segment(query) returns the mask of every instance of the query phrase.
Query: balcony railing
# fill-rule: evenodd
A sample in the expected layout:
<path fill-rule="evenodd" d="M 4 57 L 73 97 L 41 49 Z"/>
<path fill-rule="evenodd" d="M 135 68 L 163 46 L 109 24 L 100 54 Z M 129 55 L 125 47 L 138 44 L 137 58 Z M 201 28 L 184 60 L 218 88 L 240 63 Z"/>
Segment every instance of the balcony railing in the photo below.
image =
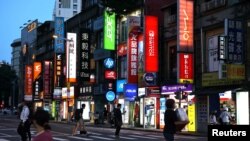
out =
<path fill-rule="evenodd" d="M 227 0 L 210 0 L 212 1 L 202 3 L 201 6 L 201 12 L 205 12 L 218 8 L 226 5 Z"/>

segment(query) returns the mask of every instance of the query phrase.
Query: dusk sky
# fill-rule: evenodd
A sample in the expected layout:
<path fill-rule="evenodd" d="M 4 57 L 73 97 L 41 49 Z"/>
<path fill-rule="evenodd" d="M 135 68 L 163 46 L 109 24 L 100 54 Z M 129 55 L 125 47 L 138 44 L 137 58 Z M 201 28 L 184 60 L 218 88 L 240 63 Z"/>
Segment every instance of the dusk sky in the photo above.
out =
<path fill-rule="evenodd" d="M 0 62 L 3 61 L 7 61 L 5 62 L 11 63 L 11 50 L 12 52 L 11 44 L 15 39 L 20 38 L 21 38 L 21 30 L 20 26 L 23 26 L 23 24 L 28 22 L 28 20 L 32 20 L 38 19 L 38 21 L 43 23 L 43 22 L 48 20 L 52 20 L 52 16 L 55 0 L 0 0 L 0 16 L 1 20 L 0 25 Z"/>

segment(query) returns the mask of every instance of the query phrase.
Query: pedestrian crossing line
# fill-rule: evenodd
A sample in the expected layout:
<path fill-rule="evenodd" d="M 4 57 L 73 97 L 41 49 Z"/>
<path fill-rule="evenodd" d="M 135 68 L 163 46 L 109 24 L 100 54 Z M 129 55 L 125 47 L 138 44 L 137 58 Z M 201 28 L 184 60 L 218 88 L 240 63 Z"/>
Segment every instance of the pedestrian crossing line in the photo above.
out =
<path fill-rule="evenodd" d="M 88 134 L 93 135 L 102 135 L 102 134 L 94 132 L 88 132 Z"/>
<path fill-rule="evenodd" d="M 158 135 L 146 135 L 150 137 L 163 138 L 163 134 L 162 136 Z"/>
<path fill-rule="evenodd" d="M 119 138 L 131 140 L 138 140 L 135 138 L 129 137 L 119 136 Z M 115 137 L 115 135 L 110 135 L 111 137 Z"/>
<path fill-rule="evenodd" d="M 80 137 L 74 136 L 69 136 L 67 137 L 76 139 L 88 141 L 89 141 L 94 139 Z"/>
<path fill-rule="evenodd" d="M 10 137 L 12 136 L 4 133 L 0 133 L 0 136 L 3 137 L 3 136 L 6 137 Z"/>
<path fill-rule="evenodd" d="M 145 136 L 133 135 L 128 135 L 130 136 L 139 138 L 152 139 L 156 139 L 158 138 Z"/>
<path fill-rule="evenodd" d="M 60 138 L 54 137 L 53 136 L 53 140 L 62 141 L 68 141 L 70 140 Z"/>
<path fill-rule="evenodd" d="M 114 140 L 114 139 L 103 137 L 96 136 L 90 135 L 91 138 L 95 138 L 105 140 Z"/>
<path fill-rule="evenodd" d="M 1 139 L 0 140 L 1 141 L 9 141 L 11 140 Z"/>

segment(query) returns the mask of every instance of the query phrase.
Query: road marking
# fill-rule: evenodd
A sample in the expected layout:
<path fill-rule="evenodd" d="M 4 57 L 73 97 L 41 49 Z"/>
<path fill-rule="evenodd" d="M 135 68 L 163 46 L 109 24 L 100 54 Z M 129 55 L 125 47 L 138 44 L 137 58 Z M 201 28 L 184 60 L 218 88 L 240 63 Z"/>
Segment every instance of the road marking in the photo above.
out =
<path fill-rule="evenodd" d="M 119 136 L 119 138 L 121 138 L 131 140 L 136 140 L 136 138 L 129 137 Z M 112 137 L 117 137 L 114 135 L 109 135 Z"/>
<path fill-rule="evenodd" d="M 70 140 L 60 138 L 54 137 L 53 138 L 54 140 L 63 141 L 68 141 Z"/>
<path fill-rule="evenodd" d="M 144 136 L 132 135 L 128 135 L 130 136 L 140 138 L 152 139 L 156 139 L 158 138 Z"/>
<path fill-rule="evenodd" d="M 90 137 L 99 139 L 106 140 L 112 140 L 114 139 L 104 137 L 94 136 L 90 135 Z"/>
<path fill-rule="evenodd" d="M 0 133 L 0 136 L 3 137 L 10 137 L 12 136 L 4 133 Z"/>
<path fill-rule="evenodd" d="M 1 141 L 9 141 L 11 140 L 1 139 L 0 140 Z"/>
<path fill-rule="evenodd" d="M 84 140 L 89 141 L 87 140 L 92 140 L 94 139 L 85 138 L 74 136 L 67 136 L 70 138 L 79 139 L 80 140 Z"/>
<path fill-rule="evenodd" d="M 101 135 L 103 134 L 92 132 L 88 132 L 88 134 L 95 135 Z"/>
<path fill-rule="evenodd" d="M 163 138 L 163 134 L 162 136 L 158 135 L 146 135 L 150 137 Z"/>

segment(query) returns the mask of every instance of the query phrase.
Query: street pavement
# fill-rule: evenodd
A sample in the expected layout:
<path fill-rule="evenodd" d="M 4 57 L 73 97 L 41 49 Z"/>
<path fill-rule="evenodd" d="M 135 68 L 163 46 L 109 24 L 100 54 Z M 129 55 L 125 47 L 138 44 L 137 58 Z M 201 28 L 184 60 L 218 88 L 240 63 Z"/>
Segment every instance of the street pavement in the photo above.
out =
<path fill-rule="evenodd" d="M 73 130 L 74 123 L 64 123 L 52 122 L 51 120 L 50 124 L 52 128 L 53 140 L 56 141 L 78 141 L 82 140 L 89 141 L 103 141 L 108 140 L 106 141 L 117 140 L 121 141 L 136 140 L 134 141 L 140 140 L 147 141 L 158 140 L 163 141 L 164 139 L 162 133 L 162 131 L 158 130 L 150 131 L 152 130 L 140 130 L 127 128 L 125 127 L 121 129 L 120 135 L 119 139 L 114 136 L 115 129 L 107 125 L 94 125 L 90 123 L 86 123 L 86 127 L 89 133 L 89 136 L 84 135 L 80 135 L 72 136 L 71 134 L 72 128 Z M 14 116 L 4 116 L 0 115 L 0 141 L 20 141 L 20 137 L 17 133 L 16 130 L 17 124 L 18 126 L 19 120 Z M 185 134 L 177 134 L 175 138 L 176 138 L 176 141 L 207 141 L 207 137 L 199 135 Z M 36 132 L 34 128 L 32 126 L 31 131 L 32 136 L 35 136 Z"/>

